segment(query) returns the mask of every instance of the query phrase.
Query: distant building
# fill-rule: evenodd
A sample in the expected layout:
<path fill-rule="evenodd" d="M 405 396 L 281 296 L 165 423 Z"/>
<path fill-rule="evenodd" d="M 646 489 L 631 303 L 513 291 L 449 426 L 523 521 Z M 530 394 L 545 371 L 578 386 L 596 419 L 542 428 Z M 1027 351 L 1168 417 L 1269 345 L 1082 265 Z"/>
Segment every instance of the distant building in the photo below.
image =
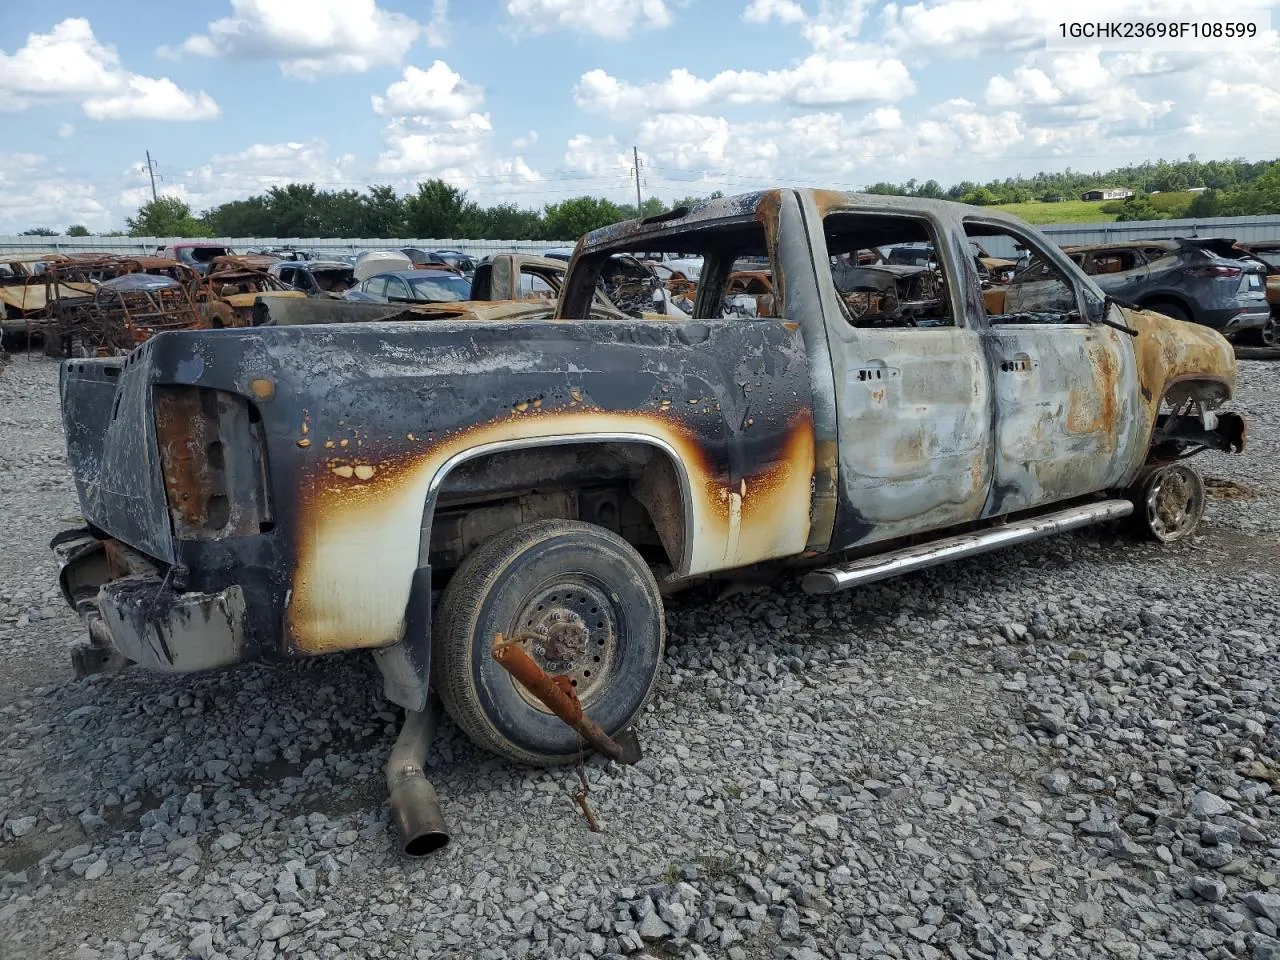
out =
<path fill-rule="evenodd" d="M 1065 202 L 1065 196 L 1058 194 L 1049 194 L 1051 195 L 1046 195 L 1042 198 L 1042 202 L 1049 203 L 1058 203 Z"/>
<path fill-rule="evenodd" d="M 1086 191 L 1082 196 L 1082 200 L 1089 201 L 1112 200 L 1122 200 L 1134 196 L 1134 191 L 1127 188 L 1110 188 L 1099 188 Z"/>
<path fill-rule="evenodd" d="M 1187 192 L 1196 193 L 1196 194 L 1205 192 L 1210 188 L 1204 187 L 1190 187 Z"/>

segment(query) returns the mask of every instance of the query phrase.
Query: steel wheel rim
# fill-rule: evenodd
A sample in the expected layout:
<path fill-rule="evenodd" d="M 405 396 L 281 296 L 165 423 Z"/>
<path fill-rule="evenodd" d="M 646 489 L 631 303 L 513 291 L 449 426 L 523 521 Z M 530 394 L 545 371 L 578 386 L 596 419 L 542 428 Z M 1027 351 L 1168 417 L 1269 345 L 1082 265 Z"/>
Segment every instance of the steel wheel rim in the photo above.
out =
<path fill-rule="evenodd" d="M 1280 321 L 1277 321 L 1276 317 L 1270 316 L 1261 331 L 1260 339 L 1265 346 L 1272 347 L 1277 346 L 1280 341 Z"/>
<path fill-rule="evenodd" d="M 548 674 L 569 676 L 572 688 L 585 708 L 599 699 L 608 685 L 617 655 L 620 626 L 617 609 L 603 586 L 584 576 L 558 578 L 534 590 L 522 606 L 514 624 L 513 635 L 519 636 L 521 644 L 533 660 Z M 523 700 L 538 711 L 550 714 L 546 707 L 524 687 L 512 678 L 513 687 Z"/>
<path fill-rule="evenodd" d="M 1148 526 L 1158 539 L 1165 542 L 1172 542 L 1186 535 L 1198 524 L 1204 505 L 1204 495 L 1203 486 L 1189 468 L 1180 465 L 1163 468 L 1153 476 L 1148 486 L 1145 506 Z"/>

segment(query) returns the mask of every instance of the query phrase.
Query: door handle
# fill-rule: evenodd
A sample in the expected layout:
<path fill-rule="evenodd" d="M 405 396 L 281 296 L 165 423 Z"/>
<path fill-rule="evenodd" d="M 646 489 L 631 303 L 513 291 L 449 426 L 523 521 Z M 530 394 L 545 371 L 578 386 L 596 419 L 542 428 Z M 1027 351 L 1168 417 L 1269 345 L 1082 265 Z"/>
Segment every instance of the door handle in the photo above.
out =
<path fill-rule="evenodd" d="M 1030 373 L 1036 365 L 1035 361 L 1028 354 L 1020 354 L 1013 357 L 1006 358 L 1000 362 L 1000 371 L 1006 373 Z"/>

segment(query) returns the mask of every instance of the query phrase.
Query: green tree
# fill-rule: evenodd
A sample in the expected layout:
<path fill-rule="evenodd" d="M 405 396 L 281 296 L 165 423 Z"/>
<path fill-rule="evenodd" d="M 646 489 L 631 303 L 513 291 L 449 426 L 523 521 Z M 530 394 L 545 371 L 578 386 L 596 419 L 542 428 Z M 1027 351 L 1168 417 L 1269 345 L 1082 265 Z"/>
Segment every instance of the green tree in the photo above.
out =
<path fill-rule="evenodd" d="M 373 185 L 363 199 L 364 221 L 363 235 L 382 238 L 403 236 L 406 231 L 404 205 L 392 186 L 386 185 Z"/>
<path fill-rule="evenodd" d="M 34 236 L 49 237 L 58 235 L 58 231 L 47 227 L 35 227 L 23 231 L 20 236 Z"/>
<path fill-rule="evenodd" d="M 983 186 L 968 192 L 959 198 L 961 202 L 976 205 L 992 205 L 1002 202 L 1002 199 L 993 192 L 990 188 Z"/>
<path fill-rule="evenodd" d="M 205 224 L 193 217 L 189 206 L 179 198 L 164 196 L 140 206 L 135 217 L 126 219 L 130 236 L 163 237 L 196 237 L 209 235 Z"/>
<path fill-rule="evenodd" d="M 410 236 L 420 238 L 449 239 L 469 237 L 477 225 L 479 208 L 477 204 L 468 199 L 466 191 L 451 185 L 440 179 L 417 183 L 417 191 L 404 199 L 405 227 Z"/>
<path fill-rule="evenodd" d="M 916 189 L 915 196 L 932 199 L 945 199 L 945 193 L 937 180 L 931 179 L 926 181 Z"/>
<path fill-rule="evenodd" d="M 570 241 L 575 240 L 587 232 L 627 218 L 627 210 L 606 199 L 588 196 L 583 196 L 546 206 L 543 217 L 546 239 Z"/>
<path fill-rule="evenodd" d="M 1215 190 L 1209 189 L 1196 195 L 1187 208 L 1186 215 L 1190 217 L 1200 218 L 1217 216 L 1219 208 L 1219 193 Z"/>
<path fill-rule="evenodd" d="M 891 195 L 900 196 L 906 194 L 906 190 L 901 186 L 892 183 L 881 181 L 867 186 L 863 192 L 876 195 Z"/>
<path fill-rule="evenodd" d="M 1116 220 L 1123 222 L 1128 221 L 1156 220 L 1164 218 L 1146 195 L 1135 195 L 1125 200 Z"/>
<path fill-rule="evenodd" d="M 210 236 L 231 237 L 264 237 L 277 235 L 273 229 L 270 209 L 264 197 L 256 196 L 243 200 L 230 201 L 202 213 L 199 220 Z"/>
<path fill-rule="evenodd" d="M 511 202 L 480 209 L 477 216 L 479 238 L 505 240 L 534 239 L 541 237 L 544 233 L 541 211 L 519 207 Z"/>
<path fill-rule="evenodd" d="M 87 227 L 81 224 L 73 224 L 67 228 L 66 233 L 67 236 L 81 237 L 90 235 L 90 232 Z"/>

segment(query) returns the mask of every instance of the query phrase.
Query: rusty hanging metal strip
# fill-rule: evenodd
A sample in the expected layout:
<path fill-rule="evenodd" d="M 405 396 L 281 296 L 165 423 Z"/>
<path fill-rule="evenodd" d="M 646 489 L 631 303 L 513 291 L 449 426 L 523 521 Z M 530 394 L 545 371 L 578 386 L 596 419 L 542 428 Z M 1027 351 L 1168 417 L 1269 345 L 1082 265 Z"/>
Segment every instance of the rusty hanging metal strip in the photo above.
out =
<path fill-rule="evenodd" d="M 567 677 L 548 675 L 526 652 L 520 645 L 519 634 L 505 640 L 502 634 L 496 634 L 492 649 L 493 658 L 554 714 L 579 733 L 582 738 L 599 752 L 620 763 L 633 764 L 641 760 L 641 752 L 633 729 L 626 730 L 615 740 L 586 715 Z"/>

